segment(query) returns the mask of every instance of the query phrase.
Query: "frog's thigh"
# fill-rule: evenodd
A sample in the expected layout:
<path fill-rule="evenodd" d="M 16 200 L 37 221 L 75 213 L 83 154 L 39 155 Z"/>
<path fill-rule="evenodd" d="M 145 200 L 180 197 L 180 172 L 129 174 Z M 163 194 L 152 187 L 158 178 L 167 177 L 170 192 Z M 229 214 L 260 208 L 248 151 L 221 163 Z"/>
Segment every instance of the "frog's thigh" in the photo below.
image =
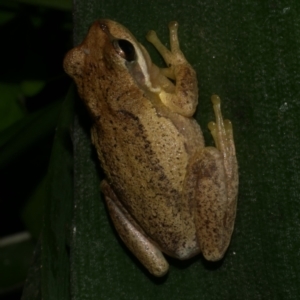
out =
<path fill-rule="evenodd" d="M 161 276 L 165 275 L 168 270 L 169 266 L 162 253 L 158 248 L 149 241 L 145 235 L 136 223 L 131 217 L 119 201 L 116 196 L 114 192 L 105 180 L 101 184 L 101 189 L 105 196 L 105 198 L 110 215 L 116 229 L 119 235 L 123 241 L 130 250 L 148 270 L 152 274 L 156 276 Z"/>
<path fill-rule="evenodd" d="M 186 182 L 186 191 L 190 201 L 189 201 L 194 210 L 194 219 L 199 246 L 205 258 L 212 261 L 218 260 L 222 258 L 228 246 L 233 226 L 226 224 L 226 220 L 231 219 L 226 215 L 236 212 L 230 212 L 230 204 L 227 195 L 226 178 L 223 160 L 220 152 L 215 148 L 211 147 L 207 147 L 197 152 L 192 159 L 188 168 Z"/>

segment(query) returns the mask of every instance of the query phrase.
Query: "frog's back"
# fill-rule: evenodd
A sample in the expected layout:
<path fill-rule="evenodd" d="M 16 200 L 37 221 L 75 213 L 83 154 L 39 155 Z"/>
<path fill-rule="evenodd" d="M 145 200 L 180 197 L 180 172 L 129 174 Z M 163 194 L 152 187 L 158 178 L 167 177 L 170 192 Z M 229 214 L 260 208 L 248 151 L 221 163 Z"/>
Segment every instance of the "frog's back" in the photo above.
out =
<path fill-rule="evenodd" d="M 153 240 L 161 242 L 161 248 L 177 248 L 170 243 L 181 243 L 189 239 L 194 239 L 194 225 L 186 203 L 182 199 L 182 190 L 188 162 L 195 149 L 204 146 L 201 131 L 197 123 L 192 119 L 173 114 L 171 118 L 158 116 L 157 111 L 149 102 L 145 102 L 146 109 L 141 109 L 136 112 L 125 110 L 117 110 L 103 114 L 95 124 L 93 131 L 93 141 L 96 146 L 101 163 L 108 180 L 120 201 L 128 211 Z M 186 218 L 185 222 L 186 228 L 182 228 L 182 219 L 185 215 L 182 210 L 186 210 Z"/>

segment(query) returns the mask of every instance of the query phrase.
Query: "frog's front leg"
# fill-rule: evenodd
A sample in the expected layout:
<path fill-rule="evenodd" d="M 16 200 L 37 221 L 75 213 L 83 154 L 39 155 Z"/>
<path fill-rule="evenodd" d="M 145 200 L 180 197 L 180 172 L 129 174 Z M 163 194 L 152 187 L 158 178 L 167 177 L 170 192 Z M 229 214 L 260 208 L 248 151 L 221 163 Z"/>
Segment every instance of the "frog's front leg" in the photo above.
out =
<path fill-rule="evenodd" d="M 233 229 L 236 212 L 236 208 L 238 187 L 238 168 L 235 151 L 231 121 L 227 120 L 223 121 L 220 109 L 220 100 L 218 96 L 214 95 L 212 100 L 216 118 L 216 122 L 209 123 L 209 128 L 216 144 L 216 148 L 212 147 L 207 147 L 199 150 L 192 158 L 188 167 L 185 183 L 185 188 L 186 196 L 189 200 L 191 209 L 192 207 L 199 246 L 205 258 L 212 261 L 218 260 L 222 258 L 229 244 Z"/>
<path fill-rule="evenodd" d="M 164 275 L 167 273 L 169 266 L 162 253 L 155 245 L 151 242 L 143 231 L 133 219 L 120 202 L 112 189 L 108 183 L 104 179 L 101 184 L 101 189 L 105 196 L 105 198 L 109 212 L 115 227 L 119 235 L 123 241 L 130 250 L 138 259 L 148 270 L 152 274 L 159 277 Z"/>
<path fill-rule="evenodd" d="M 171 51 L 166 48 L 160 41 L 154 31 L 150 31 L 147 35 L 148 41 L 152 43 L 162 56 L 167 64 L 168 68 L 160 69 L 160 74 L 175 81 L 175 88 L 172 82 L 167 86 L 163 87 L 159 93 L 159 96 L 162 102 L 171 110 L 187 117 L 191 117 L 194 113 L 198 102 L 198 91 L 196 74 L 194 70 L 185 58 L 180 48 L 177 34 L 178 28 L 178 22 L 169 22 L 170 38 L 170 45 Z"/>

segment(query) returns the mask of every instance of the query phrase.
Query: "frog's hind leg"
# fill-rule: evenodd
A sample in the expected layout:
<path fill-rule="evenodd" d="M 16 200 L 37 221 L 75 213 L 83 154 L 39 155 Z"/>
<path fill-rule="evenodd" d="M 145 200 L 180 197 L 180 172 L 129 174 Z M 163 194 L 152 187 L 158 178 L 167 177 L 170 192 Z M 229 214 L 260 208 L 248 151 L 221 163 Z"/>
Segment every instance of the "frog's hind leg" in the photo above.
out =
<path fill-rule="evenodd" d="M 212 100 L 216 117 L 216 123 L 210 123 L 209 126 L 217 148 L 212 147 L 208 147 L 201 149 L 192 157 L 187 171 L 186 184 L 185 188 L 189 199 L 190 207 L 193 213 L 199 247 L 205 258 L 212 261 L 218 260 L 222 258 L 229 244 L 234 225 L 236 210 L 238 179 L 238 172 L 231 123 L 223 120 L 220 109 L 220 100 L 218 96 L 213 96 Z"/>
<path fill-rule="evenodd" d="M 143 231 L 133 219 L 122 205 L 108 183 L 104 180 L 101 184 L 101 189 L 105 196 L 105 198 L 110 215 L 110 216 L 119 235 L 123 241 L 129 249 L 148 270 L 152 274 L 156 276 L 160 277 L 166 274 L 168 270 L 169 266 L 161 251 L 149 240 Z"/>

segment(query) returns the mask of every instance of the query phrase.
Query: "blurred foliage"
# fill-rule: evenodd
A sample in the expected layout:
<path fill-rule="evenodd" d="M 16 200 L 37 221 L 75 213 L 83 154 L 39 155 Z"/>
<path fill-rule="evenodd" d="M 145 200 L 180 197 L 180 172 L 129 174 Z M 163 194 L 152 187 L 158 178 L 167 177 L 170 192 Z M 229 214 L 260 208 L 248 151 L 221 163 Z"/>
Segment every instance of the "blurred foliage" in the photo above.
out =
<path fill-rule="evenodd" d="M 62 62 L 64 55 L 71 46 L 71 13 L 64 10 L 71 8 L 71 1 L 48 1 L 6 1 L 0 0 L 0 33 L 2 40 L 2 45 L 0 49 L 0 176 L 1 183 L 0 202 L 0 274 L 5 277 L 0 279 L 0 298 L 13 297 L 20 298 L 20 294 L 30 262 L 36 241 L 40 234 L 42 223 L 43 208 L 47 197 L 46 177 L 54 136 L 62 101 L 66 94 L 70 81 L 63 71 Z M 30 233 L 26 239 L 9 238 L 26 231 Z"/>

